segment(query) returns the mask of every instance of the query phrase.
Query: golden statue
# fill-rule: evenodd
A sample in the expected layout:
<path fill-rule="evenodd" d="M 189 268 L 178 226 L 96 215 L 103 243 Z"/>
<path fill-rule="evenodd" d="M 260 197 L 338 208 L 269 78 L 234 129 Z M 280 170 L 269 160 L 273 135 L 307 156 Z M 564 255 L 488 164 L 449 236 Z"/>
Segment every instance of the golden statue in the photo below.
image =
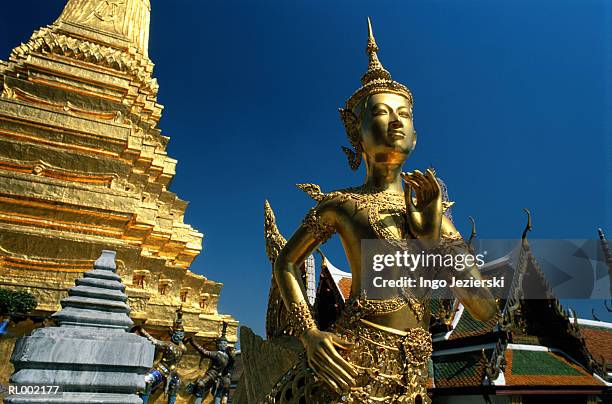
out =
<path fill-rule="evenodd" d="M 368 18 L 368 39 L 366 51 L 369 58 L 368 69 L 361 81 L 362 85 L 348 100 L 340 113 L 353 150 L 343 148 L 352 169 L 356 170 L 363 161 L 367 170 L 364 185 L 323 194 L 318 186 L 311 184 L 298 185 L 319 203 L 307 213 L 302 224 L 287 242 L 276 229 L 272 212 L 266 203 L 267 252 L 274 264 L 267 323 L 268 338 L 297 337 L 303 346 L 301 358 L 283 376 L 263 400 L 269 403 L 319 403 L 348 402 L 421 403 L 430 402 L 427 392 L 428 367 L 432 349 L 431 335 L 428 330 L 429 315 L 427 302 L 405 293 L 387 299 L 369 299 L 363 294 L 365 272 L 370 268 L 362 268 L 362 240 L 447 240 L 457 251 L 468 248 L 452 223 L 445 215 L 441 189 L 433 171 L 402 173 L 402 165 L 416 144 L 416 133 L 413 127 L 413 96 L 405 86 L 392 80 L 390 73 L 382 66 L 377 55 L 378 48 Z M 352 274 L 351 294 L 335 321 L 325 330 L 319 328 L 306 298 L 303 263 L 314 251 L 335 233 L 339 234 Z M 496 316 L 497 308 L 490 292 L 484 288 L 479 292 L 468 292 L 462 288 L 454 291 L 474 317 L 483 320 Z M 460 276 L 481 278 L 475 267 L 462 272 Z"/>

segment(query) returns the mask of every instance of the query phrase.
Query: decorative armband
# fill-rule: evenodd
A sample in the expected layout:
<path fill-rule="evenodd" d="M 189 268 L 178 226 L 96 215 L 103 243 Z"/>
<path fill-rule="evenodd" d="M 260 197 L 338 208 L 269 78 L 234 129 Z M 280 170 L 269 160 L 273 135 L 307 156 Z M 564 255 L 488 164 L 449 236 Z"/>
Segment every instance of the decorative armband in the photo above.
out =
<path fill-rule="evenodd" d="M 328 224 L 323 222 L 322 218 L 317 214 L 316 208 L 312 208 L 305 217 L 303 221 L 303 226 L 314 236 L 315 240 L 319 243 L 323 243 L 327 241 L 335 232 L 335 228 Z"/>
<path fill-rule="evenodd" d="M 316 322 L 314 320 L 309 307 L 307 303 L 303 301 L 298 303 L 292 302 L 289 308 L 290 320 L 295 336 L 299 337 L 304 334 L 308 330 L 313 328 L 317 328 Z"/>
<path fill-rule="evenodd" d="M 452 241 L 463 241 L 463 239 L 459 232 L 454 232 L 452 233 L 448 233 L 442 234 L 441 239 L 443 241 L 451 240 Z"/>

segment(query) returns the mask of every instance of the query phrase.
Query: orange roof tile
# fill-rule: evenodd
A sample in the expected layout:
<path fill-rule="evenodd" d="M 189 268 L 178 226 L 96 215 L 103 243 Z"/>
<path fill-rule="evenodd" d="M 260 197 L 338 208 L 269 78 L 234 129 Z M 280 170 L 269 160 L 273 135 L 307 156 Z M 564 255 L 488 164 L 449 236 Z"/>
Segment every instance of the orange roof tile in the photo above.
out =
<path fill-rule="evenodd" d="M 588 328 L 580 324 L 580 332 L 585 341 L 588 350 L 593 355 L 594 359 L 601 362 L 603 356 L 606 363 L 611 364 L 612 362 L 612 330 L 600 328 Z"/>
<path fill-rule="evenodd" d="M 338 287 L 345 300 L 349 298 L 351 289 L 352 282 L 352 278 L 341 278 L 338 283 Z"/>
<path fill-rule="evenodd" d="M 472 387 L 481 385 L 485 374 L 485 364 L 480 351 L 471 351 L 466 353 L 438 356 L 433 356 L 434 367 L 435 388 L 441 388 Z"/>

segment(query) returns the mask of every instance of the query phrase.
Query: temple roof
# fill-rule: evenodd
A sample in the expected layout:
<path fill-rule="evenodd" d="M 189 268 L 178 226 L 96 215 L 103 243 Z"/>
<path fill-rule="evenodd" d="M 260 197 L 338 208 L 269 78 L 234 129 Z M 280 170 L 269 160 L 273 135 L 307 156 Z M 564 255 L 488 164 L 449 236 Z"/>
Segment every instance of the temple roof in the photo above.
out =
<path fill-rule="evenodd" d="M 607 365 L 607 372 L 612 372 L 612 323 L 579 319 L 577 321 L 580 326 L 580 333 L 585 342 L 588 349 L 594 357 Z"/>
<path fill-rule="evenodd" d="M 484 322 L 476 319 L 470 314 L 468 310 L 461 310 L 460 317 L 456 325 L 448 338 L 452 340 L 481 335 L 491 332 L 497 324 L 497 319 L 493 318 Z"/>

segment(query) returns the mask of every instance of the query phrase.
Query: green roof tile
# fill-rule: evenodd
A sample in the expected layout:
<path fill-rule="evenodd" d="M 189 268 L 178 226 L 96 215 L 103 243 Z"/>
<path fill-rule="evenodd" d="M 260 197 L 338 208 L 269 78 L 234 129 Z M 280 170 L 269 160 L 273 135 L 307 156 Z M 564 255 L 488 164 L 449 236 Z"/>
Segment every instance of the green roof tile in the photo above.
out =
<path fill-rule="evenodd" d="M 496 317 L 486 322 L 479 321 L 473 318 L 467 309 L 462 312 L 463 313 L 450 338 L 451 339 L 455 339 L 465 337 L 485 334 L 493 329 L 497 322 Z"/>
<path fill-rule="evenodd" d="M 512 350 L 512 373 L 516 375 L 554 375 L 577 376 L 583 376 L 580 372 L 558 359 L 548 352 L 542 351 Z"/>
<path fill-rule="evenodd" d="M 476 351 L 465 353 L 433 357 L 434 361 L 433 367 L 434 377 L 438 386 L 443 387 L 454 385 L 479 385 L 484 375 L 483 370 L 482 355 L 480 351 Z M 490 350 L 486 353 L 490 355 Z"/>

